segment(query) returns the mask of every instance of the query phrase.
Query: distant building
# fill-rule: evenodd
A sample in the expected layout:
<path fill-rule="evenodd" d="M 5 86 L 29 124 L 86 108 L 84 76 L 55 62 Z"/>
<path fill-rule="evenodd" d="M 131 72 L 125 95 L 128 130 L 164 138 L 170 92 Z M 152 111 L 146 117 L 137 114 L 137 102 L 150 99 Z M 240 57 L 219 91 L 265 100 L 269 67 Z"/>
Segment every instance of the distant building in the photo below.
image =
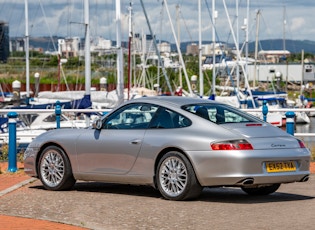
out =
<path fill-rule="evenodd" d="M 215 43 L 214 46 L 212 42 L 211 44 L 207 44 L 203 45 L 203 55 L 210 56 L 208 55 L 213 55 L 213 50 L 215 53 L 215 55 L 223 55 L 227 53 L 228 49 L 225 44 L 219 43 Z"/>
<path fill-rule="evenodd" d="M 281 62 L 282 59 L 286 59 L 287 57 L 291 55 L 289 51 L 285 50 L 262 50 L 258 52 L 258 60 L 259 60 L 264 63 L 277 63 Z"/>
<path fill-rule="evenodd" d="M 14 38 L 14 40 L 11 40 L 10 43 L 10 52 L 16 52 L 14 51 L 24 52 L 25 48 L 25 43 L 23 38 Z"/>
<path fill-rule="evenodd" d="M 204 56 L 208 56 L 213 55 L 213 52 L 215 52 L 215 55 L 223 55 L 227 53 L 228 49 L 225 44 L 219 43 L 215 43 L 214 46 L 212 42 L 211 44 L 203 44 L 201 48 L 202 48 L 202 55 Z M 188 45 L 186 50 L 186 54 L 189 55 L 198 55 L 199 53 L 199 46 L 195 43 L 191 43 L 193 44 Z"/>
<path fill-rule="evenodd" d="M 112 44 L 111 40 L 108 40 L 101 37 L 99 37 L 95 39 L 96 41 L 95 47 L 99 49 L 108 49 L 108 50 L 112 48 Z"/>
<path fill-rule="evenodd" d="M 80 45 L 81 41 L 79 37 L 71 37 L 73 38 L 58 39 L 58 53 L 62 55 L 61 56 L 66 58 L 73 57 L 77 57 L 79 54 Z"/>
<path fill-rule="evenodd" d="M 9 27 L 7 23 L 3 21 L 0 21 L 0 61 L 6 63 L 8 58 L 10 54 L 10 50 L 9 33 Z"/>
<path fill-rule="evenodd" d="M 103 55 L 107 53 L 112 53 L 113 49 L 112 48 L 112 41 L 110 40 L 105 39 L 101 37 L 97 37 L 95 38 L 94 38 L 91 44 L 90 48 L 91 52 L 96 53 L 100 56 L 101 55 Z"/>
<path fill-rule="evenodd" d="M 171 51 L 171 46 L 170 44 L 166 42 L 162 42 L 161 44 L 158 44 L 158 48 L 161 53 L 170 53 Z"/>
<path fill-rule="evenodd" d="M 133 38 L 132 45 L 132 52 L 135 53 L 140 53 L 142 49 L 141 38 L 139 33 L 136 33 Z"/>
<path fill-rule="evenodd" d="M 194 55 L 194 56 L 199 54 L 199 48 L 197 44 L 195 43 L 191 43 L 193 44 L 187 45 L 186 51 L 186 55 Z"/>
<path fill-rule="evenodd" d="M 153 39 L 154 37 L 150 35 L 143 35 L 142 40 L 143 38 L 143 44 L 144 52 L 148 54 L 156 54 L 156 50 L 153 41 L 154 43 Z"/>
<path fill-rule="evenodd" d="M 145 35 L 139 36 L 141 35 L 137 33 L 133 38 L 133 52 L 138 53 L 138 54 L 143 53 L 150 56 L 156 54 L 156 50 L 153 42 L 154 42 L 153 38 L 156 38 L 151 35 Z"/>

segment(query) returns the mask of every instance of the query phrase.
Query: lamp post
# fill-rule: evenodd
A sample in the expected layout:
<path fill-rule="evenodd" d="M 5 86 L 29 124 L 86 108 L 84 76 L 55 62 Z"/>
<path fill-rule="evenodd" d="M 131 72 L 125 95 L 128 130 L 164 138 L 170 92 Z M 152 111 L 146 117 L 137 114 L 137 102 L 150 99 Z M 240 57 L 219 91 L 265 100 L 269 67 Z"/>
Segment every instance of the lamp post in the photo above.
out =
<path fill-rule="evenodd" d="M 197 84 L 196 86 L 197 82 L 197 76 L 196 75 L 192 75 L 191 78 L 191 84 L 192 92 L 195 93 L 197 92 Z"/>
<path fill-rule="evenodd" d="M 67 63 L 67 59 L 62 58 L 61 59 L 59 55 L 59 65 L 58 78 L 58 82 L 57 91 L 61 91 L 61 78 L 60 76 L 62 71 L 63 76 L 64 75 L 62 67 L 62 63 L 63 64 Z"/>
<path fill-rule="evenodd" d="M 280 83 L 282 75 L 282 73 L 278 71 L 275 73 L 275 75 L 277 83 L 277 88 L 280 92 Z"/>
<path fill-rule="evenodd" d="M 40 75 L 37 71 L 34 75 L 35 79 L 35 95 L 33 96 L 37 97 L 39 92 L 39 79 Z"/>
<path fill-rule="evenodd" d="M 106 77 L 102 77 L 100 80 L 100 90 L 103 91 L 108 91 L 107 77 L 106 79 Z"/>
<path fill-rule="evenodd" d="M 21 86 L 21 82 L 17 80 L 15 80 L 14 82 L 13 80 L 12 86 L 13 92 L 13 96 L 12 100 L 14 104 L 14 106 L 19 106 L 20 104 L 20 94 Z"/>

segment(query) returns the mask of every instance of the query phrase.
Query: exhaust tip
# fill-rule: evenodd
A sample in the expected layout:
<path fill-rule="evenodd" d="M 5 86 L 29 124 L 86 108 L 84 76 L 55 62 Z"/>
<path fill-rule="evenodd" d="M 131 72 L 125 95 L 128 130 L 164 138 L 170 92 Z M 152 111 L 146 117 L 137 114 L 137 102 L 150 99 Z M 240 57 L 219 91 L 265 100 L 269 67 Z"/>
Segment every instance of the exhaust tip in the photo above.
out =
<path fill-rule="evenodd" d="M 309 179 L 309 175 L 305 176 L 299 181 L 302 182 L 307 182 Z"/>
<path fill-rule="evenodd" d="M 252 178 L 247 178 L 242 180 L 237 184 L 246 185 L 250 185 L 254 184 L 254 179 Z"/>

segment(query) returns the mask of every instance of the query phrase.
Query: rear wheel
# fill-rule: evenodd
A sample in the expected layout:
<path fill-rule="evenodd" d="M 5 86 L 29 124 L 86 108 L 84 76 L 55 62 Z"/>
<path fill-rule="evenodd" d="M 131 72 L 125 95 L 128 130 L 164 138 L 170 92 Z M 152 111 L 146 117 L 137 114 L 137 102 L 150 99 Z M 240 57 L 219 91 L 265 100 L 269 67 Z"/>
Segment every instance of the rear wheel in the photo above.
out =
<path fill-rule="evenodd" d="M 191 199 L 195 198 L 199 196 L 202 190 L 201 186 L 197 180 L 193 169 L 190 163 L 186 157 L 182 154 L 178 152 L 169 152 L 163 156 L 159 162 L 156 173 L 157 177 L 157 185 L 160 192 L 164 198 L 171 200 L 184 200 Z"/>
<path fill-rule="evenodd" d="M 249 188 L 251 187 L 242 187 L 241 189 L 245 192 L 250 195 L 268 195 L 277 191 L 280 186 L 280 184 L 272 184 L 274 185 L 270 185 L 261 187 Z"/>
<path fill-rule="evenodd" d="M 42 183 L 46 189 L 51 190 L 65 190 L 70 189 L 74 185 L 76 181 L 73 176 L 71 166 L 68 158 L 62 149 L 58 147 L 54 146 L 50 146 L 45 149 L 41 155 L 38 166 L 39 177 Z"/>

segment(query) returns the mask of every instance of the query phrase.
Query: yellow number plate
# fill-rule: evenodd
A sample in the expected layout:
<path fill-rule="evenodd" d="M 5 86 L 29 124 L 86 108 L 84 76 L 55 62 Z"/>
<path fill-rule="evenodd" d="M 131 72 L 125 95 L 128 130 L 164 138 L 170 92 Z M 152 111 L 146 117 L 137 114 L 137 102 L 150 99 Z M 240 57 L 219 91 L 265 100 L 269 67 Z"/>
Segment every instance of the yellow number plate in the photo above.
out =
<path fill-rule="evenodd" d="M 266 165 L 267 172 L 271 173 L 278 172 L 283 172 L 296 171 L 296 166 L 294 161 L 288 161 L 284 162 L 267 162 Z"/>

